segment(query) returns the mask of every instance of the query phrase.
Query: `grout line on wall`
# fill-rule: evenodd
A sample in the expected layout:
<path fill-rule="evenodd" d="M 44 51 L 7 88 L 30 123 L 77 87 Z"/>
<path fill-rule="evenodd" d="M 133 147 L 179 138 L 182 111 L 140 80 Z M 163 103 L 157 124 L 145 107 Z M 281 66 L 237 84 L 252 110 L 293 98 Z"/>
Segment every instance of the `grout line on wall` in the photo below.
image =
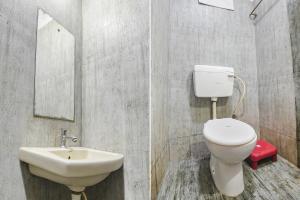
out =
<path fill-rule="evenodd" d="M 152 167 L 151 163 L 152 159 L 152 150 L 151 148 L 152 132 L 151 122 L 152 116 L 151 108 L 152 104 L 151 98 L 152 92 L 151 81 L 152 63 L 152 47 L 151 43 L 152 39 L 151 27 L 152 19 L 151 21 L 152 9 L 152 2 L 153 1 L 149 0 L 149 7 L 148 14 L 149 20 L 148 24 L 149 28 L 149 37 L 148 41 L 149 51 L 149 78 L 148 76 L 149 82 L 149 94 L 148 92 L 149 104 L 148 102 L 149 110 L 149 142 L 148 140 L 149 146 L 149 165 L 148 163 L 149 168 L 148 177 L 149 175 L 148 185 L 149 183 L 149 188 L 148 193 L 150 198 L 148 199 L 150 200 L 152 199 L 151 194 L 152 196 L 152 185 L 151 183 Z M 157 190 L 157 182 L 155 185 Z M 156 170 L 155 172 L 155 177 L 156 175 Z M 155 181 L 157 181 L 156 178 Z"/>

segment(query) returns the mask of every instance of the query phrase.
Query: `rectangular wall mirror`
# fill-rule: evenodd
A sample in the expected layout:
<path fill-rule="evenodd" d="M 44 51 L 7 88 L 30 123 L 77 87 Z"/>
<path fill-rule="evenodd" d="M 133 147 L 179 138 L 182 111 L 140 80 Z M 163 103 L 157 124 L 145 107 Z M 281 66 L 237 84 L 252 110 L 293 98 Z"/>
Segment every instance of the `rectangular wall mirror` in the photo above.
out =
<path fill-rule="evenodd" d="M 75 65 L 75 39 L 73 35 L 47 13 L 40 9 L 39 8 L 38 13 L 37 42 L 36 53 L 35 87 L 34 114 L 35 116 L 65 120 L 74 121 L 75 105 L 74 99 Z"/>

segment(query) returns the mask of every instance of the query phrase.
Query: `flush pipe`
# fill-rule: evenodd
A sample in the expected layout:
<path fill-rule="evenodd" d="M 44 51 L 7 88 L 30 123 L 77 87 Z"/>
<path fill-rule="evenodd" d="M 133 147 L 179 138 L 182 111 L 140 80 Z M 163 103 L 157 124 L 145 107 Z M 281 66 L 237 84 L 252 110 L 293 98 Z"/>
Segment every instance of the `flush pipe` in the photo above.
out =
<path fill-rule="evenodd" d="M 212 119 L 217 119 L 216 109 L 216 105 L 218 98 L 217 97 L 213 97 L 211 98 L 212 106 Z"/>

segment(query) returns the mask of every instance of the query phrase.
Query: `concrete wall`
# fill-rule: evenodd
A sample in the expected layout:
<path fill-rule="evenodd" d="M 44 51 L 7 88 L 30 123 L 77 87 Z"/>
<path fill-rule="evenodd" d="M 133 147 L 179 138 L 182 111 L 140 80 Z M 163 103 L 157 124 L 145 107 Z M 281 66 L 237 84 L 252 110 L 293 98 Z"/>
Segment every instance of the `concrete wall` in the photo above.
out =
<path fill-rule="evenodd" d="M 171 160 L 179 160 L 193 158 L 198 158 L 205 149 L 202 132 L 204 122 L 210 119 L 210 99 L 197 99 L 194 95 L 192 79 L 192 71 L 195 64 L 217 65 L 234 67 L 236 73 L 247 82 L 247 91 L 243 113 L 240 119 L 252 125 L 258 132 L 259 128 L 259 121 L 257 79 L 256 54 L 255 49 L 255 30 L 251 20 L 248 19 L 249 12 L 253 6 L 250 1 L 245 1 L 235 0 L 235 11 L 230 11 L 199 4 L 195 1 L 177 0 L 172 0 L 170 3 L 170 33 L 169 56 L 169 84 L 170 88 L 169 99 L 169 124 L 170 156 Z M 218 117 L 231 117 L 232 99 L 235 105 L 238 99 L 239 95 L 237 88 L 235 88 L 233 97 L 228 99 L 219 99 L 217 111 Z"/>
<path fill-rule="evenodd" d="M 300 22 L 300 2 L 296 0 L 287 0 L 287 6 L 289 21 L 289 29 L 291 41 L 292 56 L 293 64 L 293 75 L 294 79 L 295 95 L 295 100 L 296 120 L 296 129 L 297 151 L 297 164 L 299 168 L 300 166 L 300 80 L 300 36 L 299 32 Z M 293 150 L 295 150 L 294 147 Z"/>
<path fill-rule="evenodd" d="M 286 0 L 273 0 L 263 2 L 257 11 L 258 16 L 255 21 L 257 58 L 259 87 L 259 100 L 260 122 L 261 137 L 267 140 L 276 146 L 279 150 L 279 154 L 290 161 L 295 164 L 297 163 L 296 128 L 295 95 L 293 76 L 293 63 L 289 30 L 289 25 Z"/>
<path fill-rule="evenodd" d="M 89 199 L 108 199 L 116 200 L 120 199 L 133 200 L 149 199 L 149 124 L 149 19 L 149 0 L 131 0 L 127 1 L 107 0 L 83 0 L 83 121 L 82 128 L 83 145 L 88 147 L 121 153 L 125 155 L 124 168 L 111 176 L 102 183 L 88 190 Z"/>
<path fill-rule="evenodd" d="M 151 187 L 152 199 L 156 199 L 156 195 L 159 189 L 163 178 L 169 163 L 169 154 L 168 131 L 168 126 L 169 122 L 168 118 L 168 92 L 169 94 L 168 85 L 168 64 L 169 36 L 170 0 L 152 0 L 151 3 Z"/>
<path fill-rule="evenodd" d="M 80 77 L 81 55 L 81 1 L 77 0 L 53 0 L 49 1 L 45 0 L 29 0 L 25 1 L 21 0 L 10 1 L 0 0 L 0 109 L 0 144 L 1 148 L 0 155 L 0 195 L 2 200 L 21 200 L 25 199 L 30 200 L 64 200 L 69 199 L 69 192 L 66 187 L 30 175 L 28 171 L 27 166 L 22 164 L 22 174 L 21 171 L 18 156 L 18 150 L 20 146 L 55 146 L 59 144 L 59 140 L 60 128 L 66 128 L 74 135 L 80 137 L 81 121 L 81 82 Z M 37 17 L 37 10 L 39 6 L 48 12 L 64 26 L 73 33 L 76 39 L 76 64 L 75 68 L 76 76 L 76 110 L 75 123 L 49 119 L 36 118 L 33 116 L 34 82 L 36 39 Z"/>

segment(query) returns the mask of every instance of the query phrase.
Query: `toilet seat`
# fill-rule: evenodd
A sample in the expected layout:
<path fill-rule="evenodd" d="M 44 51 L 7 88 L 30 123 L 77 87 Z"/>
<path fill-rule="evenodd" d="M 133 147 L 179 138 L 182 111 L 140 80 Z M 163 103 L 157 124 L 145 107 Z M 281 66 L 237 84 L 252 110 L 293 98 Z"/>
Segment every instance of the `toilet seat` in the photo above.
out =
<path fill-rule="evenodd" d="M 230 118 L 224 118 L 222 119 L 218 119 L 210 120 L 204 124 L 204 128 L 203 131 L 204 133 L 204 137 L 211 142 L 217 144 L 227 146 L 233 146 L 246 144 L 252 141 L 252 140 L 256 138 L 256 134 L 253 128 L 249 125 L 241 121 Z"/>

